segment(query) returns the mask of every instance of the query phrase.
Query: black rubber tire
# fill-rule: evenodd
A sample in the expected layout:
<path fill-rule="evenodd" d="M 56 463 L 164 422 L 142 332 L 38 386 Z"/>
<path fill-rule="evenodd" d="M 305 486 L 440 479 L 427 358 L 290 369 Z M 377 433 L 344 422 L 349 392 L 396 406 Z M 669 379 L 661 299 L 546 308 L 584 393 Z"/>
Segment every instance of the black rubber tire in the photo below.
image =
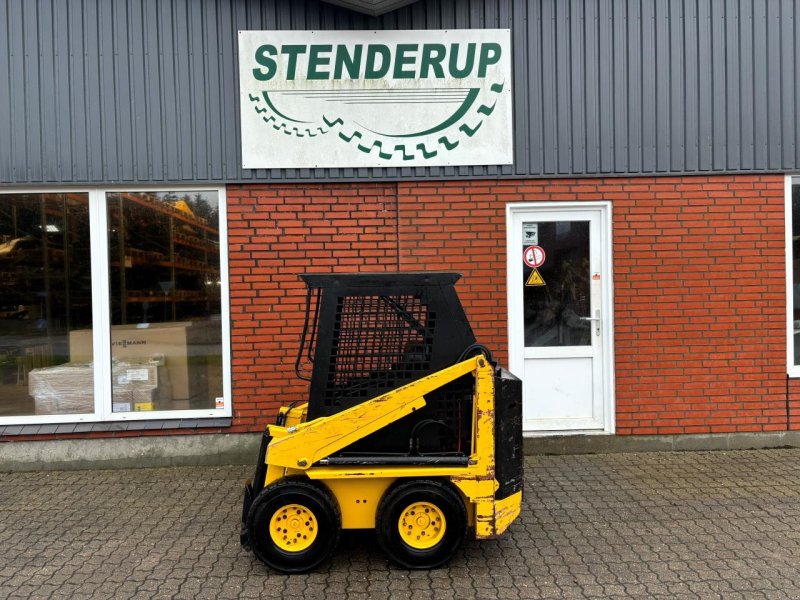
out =
<path fill-rule="evenodd" d="M 443 481 L 414 479 L 397 481 L 386 492 L 379 505 L 376 522 L 378 543 L 391 560 L 402 567 L 410 569 L 434 569 L 447 563 L 458 551 L 466 536 L 468 523 L 465 505 L 461 497 L 451 484 Z M 409 505 L 416 502 L 428 502 L 440 509 L 445 517 L 445 532 L 443 538 L 433 547 L 422 550 L 413 548 L 404 541 L 400 535 L 398 525 L 401 514 Z"/>
<path fill-rule="evenodd" d="M 338 505 L 325 486 L 315 484 L 303 479 L 289 478 L 274 483 L 263 489 L 253 501 L 247 517 L 247 528 L 250 545 L 255 555 L 265 564 L 274 570 L 286 573 L 304 573 L 315 569 L 332 555 L 338 543 L 341 530 L 341 515 Z M 308 548 L 298 551 L 287 551 L 277 546 L 269 534 L 269 524 L 275 512 L 289 504 L 300 504 L 312 512 L 317 521 L 318 529 L 316 538 Z"/>

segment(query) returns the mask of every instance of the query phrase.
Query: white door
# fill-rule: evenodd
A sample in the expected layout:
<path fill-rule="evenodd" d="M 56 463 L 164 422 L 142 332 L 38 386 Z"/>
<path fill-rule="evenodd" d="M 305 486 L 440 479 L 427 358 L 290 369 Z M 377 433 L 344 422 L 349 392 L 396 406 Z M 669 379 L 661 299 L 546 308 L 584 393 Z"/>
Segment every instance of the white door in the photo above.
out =
<path fill-rule="evenodd" d="M 584 203 L 573 205 L 536 203 L 508 205 L 509 359 L 511 371 L 523 379 L 523 428 L 526 433 L 614 432 L 610 205 L 606 203 Z"/>

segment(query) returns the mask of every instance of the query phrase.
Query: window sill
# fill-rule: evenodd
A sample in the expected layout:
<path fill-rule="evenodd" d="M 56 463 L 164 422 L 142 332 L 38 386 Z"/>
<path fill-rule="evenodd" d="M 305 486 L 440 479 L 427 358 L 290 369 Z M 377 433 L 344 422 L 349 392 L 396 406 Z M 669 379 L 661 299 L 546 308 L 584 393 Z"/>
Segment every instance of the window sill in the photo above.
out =
<path fill-rule="evenodd" d="M 0 436 L 72 434 L 105 432 L 167 430 L 180 429 L 198 429 L 230 427 L 233 419 L 227 416 L 226 418 L 197 419 L 183 419 L 139 421 L 106 422 L 86 423 L 88 422 L 74 423 L 15 425 L 0 425 Z"/>

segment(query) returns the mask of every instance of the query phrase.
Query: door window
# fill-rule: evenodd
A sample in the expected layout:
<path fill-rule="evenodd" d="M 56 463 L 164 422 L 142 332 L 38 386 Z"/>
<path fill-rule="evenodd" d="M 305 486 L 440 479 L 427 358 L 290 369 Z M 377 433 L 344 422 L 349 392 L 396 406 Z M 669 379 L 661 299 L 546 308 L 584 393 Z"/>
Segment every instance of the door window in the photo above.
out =
<path fill-rule="evenodd" d="M 521 249 L 523 264 L 522 272 L 524 323 L 524 339 L 526 347 L 578 346 L 591 346 L 591 321 L 586 319 L 590 315 L 590 223 L 586 221 L 528 222 L 522 223 L 523 241 Z"/>

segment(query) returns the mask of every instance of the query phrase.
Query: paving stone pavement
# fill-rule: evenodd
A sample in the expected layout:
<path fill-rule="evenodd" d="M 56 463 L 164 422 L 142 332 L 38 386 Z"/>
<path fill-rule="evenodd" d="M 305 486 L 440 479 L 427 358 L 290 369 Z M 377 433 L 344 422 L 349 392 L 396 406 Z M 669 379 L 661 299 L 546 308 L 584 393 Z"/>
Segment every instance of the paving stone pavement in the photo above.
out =
<path fill-rule="evenodd" d="M 389 565 L 368 533 L 346 533 L 332 562 L 313 574 L 286 576 L 270 571 L 238 545 L 242 481 L 252 473 L 250 466 L 0 474 L 0 598 L 317 598 L 334 599 L 427 598 L 800 598 L 800 449 L 755 451 L 528 457 L 526 461 L 525 501 L 521 517 L 501 540 L 467 543 L 447 568 L 413 573 Z"/>

